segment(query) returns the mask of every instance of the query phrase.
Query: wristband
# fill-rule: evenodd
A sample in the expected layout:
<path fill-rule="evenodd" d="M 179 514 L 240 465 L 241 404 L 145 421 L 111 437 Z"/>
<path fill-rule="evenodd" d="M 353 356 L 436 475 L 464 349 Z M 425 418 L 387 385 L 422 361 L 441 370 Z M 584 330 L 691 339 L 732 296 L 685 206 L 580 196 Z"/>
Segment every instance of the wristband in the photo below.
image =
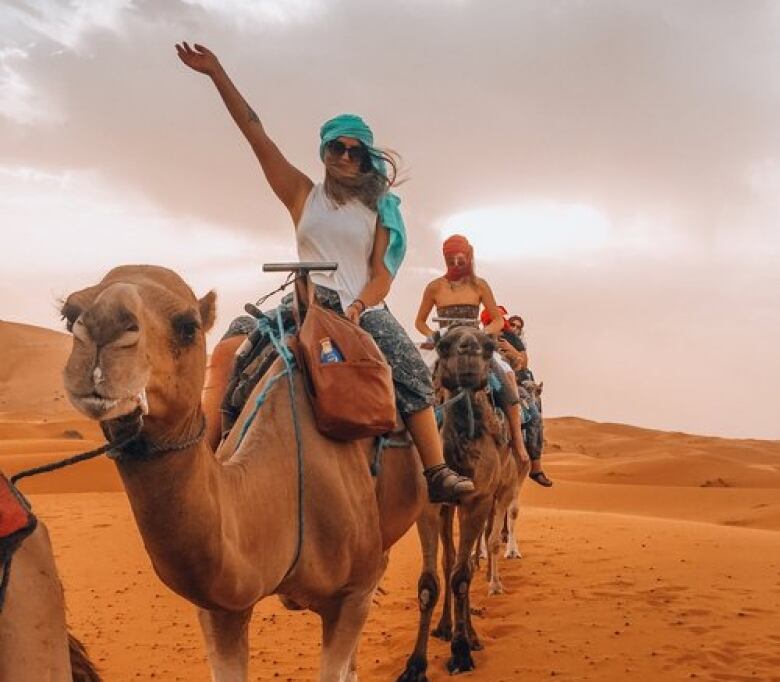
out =
<path fill-rule="evenodd" d="M 360 299 L 355 299 L 352 304 L 355 305 L 355 304 L 359 304 L 361 308 L 360 313 L 362 314 L 367 308 L 366 304 Z"/>

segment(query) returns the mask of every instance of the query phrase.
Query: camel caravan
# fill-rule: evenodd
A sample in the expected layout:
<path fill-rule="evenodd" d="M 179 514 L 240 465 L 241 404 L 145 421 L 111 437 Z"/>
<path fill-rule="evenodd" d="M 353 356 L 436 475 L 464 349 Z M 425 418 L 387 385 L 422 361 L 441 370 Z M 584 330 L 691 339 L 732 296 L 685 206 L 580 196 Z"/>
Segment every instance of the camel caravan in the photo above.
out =
<path fill-rule="evenodd" d="M 400 420 L 383 435 L 344 439 L 323 428 L 306 353 L 301 352 L 306 326 L 318 306 L 311 296 L 293 295 L 292 329 L 278 314 L 257 313 L 263 372 L 215 453 L 207 440 L 202 394 L 207 363 L 205 335 L 215 320 L 215 296 L 212 291 L 199 300 L 176 272 L 155 266 L 121 266 L 109 272 L 99 283 L 67 296 L 62 312 L 74 341 L 63 376 L 72 404 L 101 425 L 155 572 L 170 589 L 196 606 L 214 682 L 248 681 L 248 628 L 255 603 L 276 594 L 287 608 L 313 610 L 322 621 L 321 682 L 357 682 L 357 645 L 392 546 L 417 522 L 423 559 L 418 595 L 421 617 L 416 646 L 398 680 L 426 681 L 427 643 L 434 607 L 443 591 L 443 614 L 434 635 L 451 642 L 450 673 L 473 670 L 472 652 L 482 646 L 472 624 L 469 597 L 478 539 L 487 533 L 489 594 L 502 593 L 497 559 L 507 520 L 516 517 L 518 491 L 529 465 L 513 455 L 506 418 L 491 399 L 489 376 L 495 341 L 475 327 L 456 326 L 438 340 L 435 384 L 447 465 L 473 481 L 475 487 L 455 505 L 429 501 L 421 461 Z M 41 523 L 16 551 L 0 625 L 0 680 L 100 680 L 81 646 L 66 632 L 62 592 L 45 529 Z M 316 266 L 290 266 L 298 289 Z M 436 569 L 439 539 L 443 544 L 441 579 Z M 457 515 L 459 530 L 456 550 L 453 523 Z"/>

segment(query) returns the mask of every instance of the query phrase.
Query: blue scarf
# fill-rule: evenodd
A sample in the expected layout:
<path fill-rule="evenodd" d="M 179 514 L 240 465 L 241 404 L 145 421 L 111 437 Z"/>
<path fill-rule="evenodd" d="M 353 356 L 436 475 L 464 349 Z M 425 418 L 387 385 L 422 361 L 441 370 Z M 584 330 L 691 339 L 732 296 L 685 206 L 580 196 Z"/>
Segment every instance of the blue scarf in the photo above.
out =
<path fill-rule="evenodd" d="M 377 210 L 381 223 L 389 231 L 389 241 L 384 257 L 384 263 L 391 275 L 395 277 L 405 256 L 407 244 L 406 228 L 399 207 L 401 200 L 396 194 L 387 191 L 378 199 Z M 342 114 L 324 123 L 320 130 L 320 158 L 324 160 L 326 144 L 342 136 L 356 139 L 363 143 L 369 150 L 374 168 L 387 178 L 387 171 L 385 162 L 378 154 L 373 146 L 374 138 L 371 130 L 361 117 L 351 114 Z"/>

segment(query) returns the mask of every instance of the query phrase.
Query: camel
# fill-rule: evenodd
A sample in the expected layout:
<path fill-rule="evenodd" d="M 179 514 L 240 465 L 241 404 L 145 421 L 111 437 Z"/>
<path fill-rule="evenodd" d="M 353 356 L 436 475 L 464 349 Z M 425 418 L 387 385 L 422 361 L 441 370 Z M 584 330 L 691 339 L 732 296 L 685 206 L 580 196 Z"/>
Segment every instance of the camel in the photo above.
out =
<path fill-rule="evenodd" d="M 0 616 L 0 679 L 16 682 L 100 682 L 100 678 L 81 644 L 66 631 L 65 606 L 62 586 L 55 566 L 53 552 L 45 524 L 38 521 L 37 527 L 21 544 L 13 555 L 5 599 Z"/>
<path fill-rule="evenodd" d="M 542 454 L 544 440 L 541 396 L 543 389 L 543 381 L 538 384 L 528 378 L 522 382 L 519 387 L 523 392 L 523 397 L 536 409 L 530 410 L 530 418 L 527 423 L 523 423 L 523 434 L 525 447 L 531 457 L 538 458 Z M 522 557 L 517 541 L 515 531 L 516 522 L 519 514 L 519 493 L 523 483 L 527 479 L 528 470 L 520 475 L 517 492 L 508 510 L 504 523 L 504 531 L 506 539 L 506 548 L 504 556 L 509 559 L 518 559 Z"/>
<path fill-rule="evenodd" d="M 439 358 L 435 372 L 435 382 L 445 405 L 442 430 L 446 460 L 455 470 L 472 478 L 476 489 L 458 508 L 459 543 L 456 555 L 453 537 L 454 508 L 427 504 L 417 523 L 422 548 L 423 566 L 418 585 L 418 598 L 421 615 L 415 647 L 398 682 L 426 682 L 427 646 L 432 615 L 440 592 L 436 567 L 439 533 L 443 544 L 443 572 L 446 580 L 442 618 L 432 635 L 451 642 L 451 657 L 446 665 L 451 674 L 469 671 L 475 667 L 471 651 L 483 648 L 471 624 L 469 601 L 470 585 L 473 573 L 472 556 L 477 541 L 487 524 L 491 529 L 488 545 L 489 594 L 499 594 L 503 589 L 498 572 L 498 553 L 504 516 L 516 492 L 518 481 L 518 466 L 510 452 L 508 429 L 502 414 L 496 410 L 486 391 L 495 342 L 481 331 L 467 326 L 453 327 L 436 345 Z M 454 593 L 455 627 L 453 632 L 452 601 Z M 452 401 L 459 391 L 465 398 Z"/>
<path fill-rule="evenodd" d="M 272 382 L 284 366 L 279 358 L 255 389 L 238 421 L 244 424 L 257 396 L 269 386 L 262 409 L 241 438 L 235 428 L 216 455 L 203 439 L 205 422 L 200 402 L 206 361 L 205 333 L 214 323 L 216 297 L 213 291 L 198 300 L 189 287 L 174 271 L 154 266 L 121 266 L 110 271 L 99 284 L 68 295 L 62 311 L 75 340 L 64 373 L 66 389 L 74 406 L 100 423 L 110 441 L 131 441 L 114 451 L 115 461 L 141 535 L 157 575 L 172 590 L 197 606 L 213 682 L 242 682 L 248 679 L 248 626 L 255 603 L 276 593 L 289 608 L 310 608 L 322 618 L 321 682 L 357 682 L 356 648 L 377 584 L 385 569 L 388 550 L 413 524 L 427 498 L 419 457 L 410 447 L 395 449 L 385 456 L 379 476 L 372 478 L 369 468 L 374 440 L 336 442 L 318 433 L 299 371 L 293 371 L 294 404 L 286 380 Z M 301 429 L 303 463 L 300 483 L 293 409 Z"/>

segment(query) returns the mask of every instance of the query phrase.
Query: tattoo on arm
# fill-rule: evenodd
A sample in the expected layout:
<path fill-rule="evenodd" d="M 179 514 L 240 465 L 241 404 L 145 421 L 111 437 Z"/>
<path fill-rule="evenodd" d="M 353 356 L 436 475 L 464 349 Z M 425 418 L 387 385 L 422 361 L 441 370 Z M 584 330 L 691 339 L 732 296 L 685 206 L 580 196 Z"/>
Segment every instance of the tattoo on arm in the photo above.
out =
<path fill-rule="evenodd" d="M 251 106 L 247 104 L 248 118 L 248 120 L 252 123 L 260 124 L 260 119 L 251 107 Z"/>

